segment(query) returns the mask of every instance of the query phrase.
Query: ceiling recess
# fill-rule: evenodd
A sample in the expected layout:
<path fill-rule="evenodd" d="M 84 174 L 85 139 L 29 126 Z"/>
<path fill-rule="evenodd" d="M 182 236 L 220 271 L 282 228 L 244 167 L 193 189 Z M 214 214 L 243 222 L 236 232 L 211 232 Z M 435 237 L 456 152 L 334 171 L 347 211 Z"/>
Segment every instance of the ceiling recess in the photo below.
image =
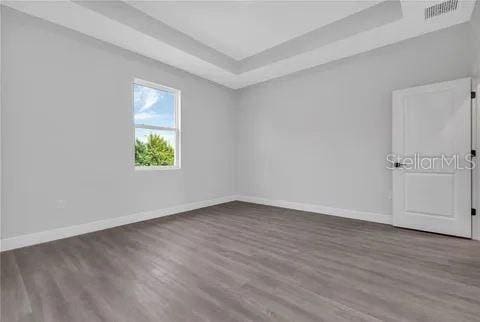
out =
<path fill-rule="evenodd" d="M 458 6 L 458 0 L 449 0 L 434 5 L 429 7 L 425 8 L 425 20 L 448 13 L 449 12 L 457 10 Z"/>

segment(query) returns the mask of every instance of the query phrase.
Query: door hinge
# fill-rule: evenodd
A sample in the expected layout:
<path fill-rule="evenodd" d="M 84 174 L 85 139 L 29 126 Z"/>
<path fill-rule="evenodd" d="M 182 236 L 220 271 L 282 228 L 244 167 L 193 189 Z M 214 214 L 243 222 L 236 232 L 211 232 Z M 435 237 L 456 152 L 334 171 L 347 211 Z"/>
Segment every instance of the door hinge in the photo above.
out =
<path fill-rule="evenodd" d="M 474 208 L 471 209 L 471 214 L 472 216 L 476 216 L 476 209 Z"/>
<path fill-rule="evenodd" d="M 471 150 L 471 155 L 472 157 L 476 157 L 476 150 Z"/>
<path fill-rule="evenodd" d="M 475 99 L 476 97 L 476 93 L 477 92 L 473 91 L 471 93 L 471 99 Z"/>

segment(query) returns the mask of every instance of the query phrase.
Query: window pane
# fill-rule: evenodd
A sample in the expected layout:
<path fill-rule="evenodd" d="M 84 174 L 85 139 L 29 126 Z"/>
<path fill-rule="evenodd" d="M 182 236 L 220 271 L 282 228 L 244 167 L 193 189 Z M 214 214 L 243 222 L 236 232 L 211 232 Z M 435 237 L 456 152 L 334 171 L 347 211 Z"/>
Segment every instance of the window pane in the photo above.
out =
<path fill-rule="evenodd" d="M 136 84 L 134 84 L 134 114 L 135 124 L 142 124 L 165 127 L 175 127 L 175 95 L 169 92 Z"/>
<path fill-rule="evenodd" d="M 176 131 L 167 131 L 155 130 L 139 128 L 135 128 L 135 166 L 175 166 L 175 153 Z"/>

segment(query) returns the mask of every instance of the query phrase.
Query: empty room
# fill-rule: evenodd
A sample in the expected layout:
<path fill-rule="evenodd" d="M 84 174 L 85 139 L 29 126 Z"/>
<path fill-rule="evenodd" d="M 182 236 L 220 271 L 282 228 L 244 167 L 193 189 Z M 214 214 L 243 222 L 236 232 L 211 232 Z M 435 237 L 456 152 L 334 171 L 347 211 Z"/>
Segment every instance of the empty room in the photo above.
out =
<path fill-rule="evenodd" d="M 477 161 L 480 145 L 480 1 L 445 0 L 425 1 L 200 1 L 62 0 L 58 1 L 0 1 L 1 34 L 0 277 L 0 322 L 273 321 L 389 321 L 480 322 L 480 169 Z"/>

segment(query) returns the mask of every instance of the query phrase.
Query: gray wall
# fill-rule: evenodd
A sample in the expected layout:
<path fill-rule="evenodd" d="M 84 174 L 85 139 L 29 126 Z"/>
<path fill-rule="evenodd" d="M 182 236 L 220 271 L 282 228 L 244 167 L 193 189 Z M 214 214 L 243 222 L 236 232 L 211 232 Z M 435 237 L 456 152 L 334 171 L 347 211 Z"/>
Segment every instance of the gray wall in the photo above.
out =
<path fill-rule="evenodd" d="M 391 215 L 390 193 L 392 184 L 390 171 L 386 170 L 385 156 L 391 151 L 391 90 L 470 76 L 474 57 L 471 45 L 471 29 L 467 23 L 376 50 L 368 53 L 271 81 L 242 90 L 238 112 L 238 146 L 237 189 L 239 194 L 270 199 L 296 202 Z"/>
<path fill-rule="evenodd" d="M 41 231 L 236 194 L 386 214 L 391 214 L 391 173 L 385 169 L 385 155 L 391 151 L 391 90 L 479 74 L 480 52 L 472 41 L 474 22 L 457 26 L 235 92 L 173 68 L 43 21 L 2 7 L 2 111 L 1 115 L 2 159 L 2 239 Z M 170 171 L 134 171 L 131 82 L 135 76 L 182 90 L 182 169 Z M 65 209 L 57 208 L 57 200 L 67 200 Z"/>
<path fill-rule="evenodd" d="M 178 70 L 95 40 L 66 29 L 6 8 L 2 8 L 2 160 L 3 183 L 2 237 L 5 238 L 150 210 L 232 195 L 234 191 L 234 106 L 236 97 L 234 92 Z M 182 169 L 170 171 L 135 171 L 133 156 L 132 81 L 134 77 L 140 78 L 173 87 L 182 90 L 182 119 L 183 129 L 182 154 Z M 57 200 L 67 200 L 65 209 L 57 209 Z"/>

